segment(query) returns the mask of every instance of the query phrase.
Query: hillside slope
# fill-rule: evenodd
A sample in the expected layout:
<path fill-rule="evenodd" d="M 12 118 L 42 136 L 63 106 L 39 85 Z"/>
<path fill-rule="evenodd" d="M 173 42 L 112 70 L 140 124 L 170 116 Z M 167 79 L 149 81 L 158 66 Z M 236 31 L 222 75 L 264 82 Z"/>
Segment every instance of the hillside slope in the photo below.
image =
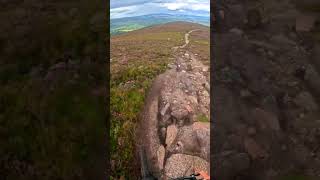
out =
<path fill-rule="evenodd" d="M 208 64 L 209 56 L 209 28 L 195 23 L 175 22 L 141 29 L 120 35 L 113 36 L 111 39 L 111 100 L 111 110 L 112 116 L 111 120 L 112 160 L 113 167 L 112 170 L 114 177 L 121 176 L 132 176 L 132 172 L 140 173 L 140 171 L 134 162 L 137 162 L 134 155 L 135 151 L 135 128 L 137 124 L 140 111 L 143 107 L 145 96 L 149 88 L 155 77 L 162 73 L 171 66 L 175 59 L 172 49 L 173 47 L 185 44 L 185 34 L 194 29 L 198 29 L 198 31 L 191 34 L 190 46 L 187 47 L 193 47 L 193 52 L 207 58 L 202 58 L 204 64 Z"/>

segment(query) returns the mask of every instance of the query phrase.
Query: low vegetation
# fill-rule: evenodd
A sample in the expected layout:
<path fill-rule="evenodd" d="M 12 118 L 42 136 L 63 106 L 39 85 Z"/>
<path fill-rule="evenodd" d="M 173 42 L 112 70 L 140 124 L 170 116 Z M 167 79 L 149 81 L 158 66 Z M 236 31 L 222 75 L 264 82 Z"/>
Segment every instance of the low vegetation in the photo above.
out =
<path fill-rule="evenodd" d="M 197 120 L 200 122 L 209 122 L 209 118 L 204 114 L 200 114 L 197 116 Z"/>
<path fill-rule="evenodd" d="M 192 48 L 192 52 L 198 55 L 200 60 L 202 61 L 202 63 L 210 67 L 210 45 L 209 47 L 210 41 L 210 36 L 209 31 L 199 31 L 196 33 L 192 33 L 190 36 L 190 48 Z"/>

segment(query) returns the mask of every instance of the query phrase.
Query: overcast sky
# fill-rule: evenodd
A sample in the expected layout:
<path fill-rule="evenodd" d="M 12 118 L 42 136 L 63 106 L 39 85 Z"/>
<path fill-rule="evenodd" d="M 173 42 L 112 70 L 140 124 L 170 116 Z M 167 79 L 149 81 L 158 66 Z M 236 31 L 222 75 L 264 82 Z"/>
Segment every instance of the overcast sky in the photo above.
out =
<path fill-rule="evenodd" d="M 111 5 L 110 14 L 110 18 L 112 19 L 126 17 L 138 16 L 143 15 L 160 13 L 173 14 L 181 14 L 190 15 L 205 16 L 210 17 L 210 0 L 111 0 L 110 5 Z"/>

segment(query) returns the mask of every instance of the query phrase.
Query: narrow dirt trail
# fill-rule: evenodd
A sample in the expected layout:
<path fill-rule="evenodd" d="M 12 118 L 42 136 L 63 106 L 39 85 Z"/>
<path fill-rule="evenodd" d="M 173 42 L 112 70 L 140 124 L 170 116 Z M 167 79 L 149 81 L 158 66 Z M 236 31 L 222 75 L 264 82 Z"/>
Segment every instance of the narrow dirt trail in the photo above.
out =
<path fill-rule="evenodd" d="M 185 44 L 173 48 L 175 60 L 174 64 L 170 64 L 171 69 L 169 69 L 164 73 L 158 76 L 151 87 L 140 122 L 140 127 L 141 131 L 138 136 L 140 146 L 145 152 L 148 162 L 149 169 L 153 175 L 160 179 L 174 178 L 189 175 L 198 170 L 209 172 L 210 166 L 209 162 L 210 158 L 210 112 L 209 108 L 210 102 L 209 67 L 204 65 L 192 51 L 188 46 L 190 43 L 190 34 L 199 29 L 195 29 L 185 34 Z"/>
<path fill-rule="evenodd" d="M 199 29 L 195 29 L 190 31 L 184 35 L 185 39 L 184 37 L 185 40 L 185 44 L 184 44 L 180 46 L 173 47 L 174 51 L 174 53 L 177 49 L 181 48 L 185 48 L 189 43 L 190 42 L 189 37 L 191 33 L 195 31 L 199 31 Z"/>

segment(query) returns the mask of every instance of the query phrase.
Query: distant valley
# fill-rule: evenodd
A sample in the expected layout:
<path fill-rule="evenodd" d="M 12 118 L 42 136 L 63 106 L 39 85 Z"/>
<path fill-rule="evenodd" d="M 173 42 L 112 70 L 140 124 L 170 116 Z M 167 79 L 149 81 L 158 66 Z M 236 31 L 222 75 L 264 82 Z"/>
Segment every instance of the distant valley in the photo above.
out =
<path fill-rule="evenodd" d="M 197 16 L 185 15 L 180 15 L 160 14 L 153 14 L 149 15 L 140 16 L 132 17 L 128 17 L 115 19 L 111 19 L 110 27 L 110 31 L 111 35 L 116 35 L 135 30 L 154 25 L 159 24 L 164 24 L 169 22 L 182 21 L 191 22 L 201 24 L 207 26 L 211 25 L 210 24 L 210 17 Z"/>

